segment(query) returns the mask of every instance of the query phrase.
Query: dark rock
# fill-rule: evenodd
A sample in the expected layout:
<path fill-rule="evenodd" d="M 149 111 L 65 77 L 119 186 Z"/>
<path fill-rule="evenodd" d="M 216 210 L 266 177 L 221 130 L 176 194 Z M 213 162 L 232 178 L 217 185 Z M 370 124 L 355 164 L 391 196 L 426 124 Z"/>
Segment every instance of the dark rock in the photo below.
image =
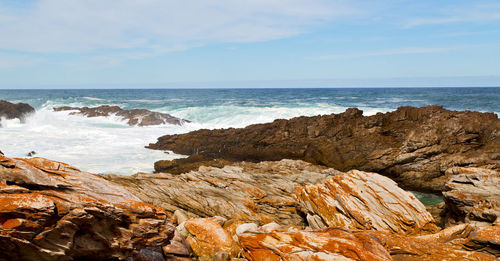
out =
<path fill-rule="evenodd" d="M 0 118 L 4 117 L 7 119 L 18 119 L 22 122 L 24 122 L 25 118 L 28 114 L 36 112 L 35 111 L 35 109 L 29 105 L 24 103 L 20 103 L 14 104 L 7 101 L 1 100 L 0 101 Z M 1 127 L 1 122 L 0 125 Z"/>
<path fill-rule="evenodd" d="M 144 109 L 140 109 L 124 110 L 117 106 L 101 105 L 103 106 L 88 108 L 90 107 L 85 107 L 81 108 L 73 107 L 66 106 L 62 107 L 53 108 L 54 111 L 75 111 L 70 113 L 70 115 L 82 115 L 90 118 L 93 117 L 106 117 L 112 115 L 120 116 L 124 121 L 125 119 L 130 126 L 146 126 L 168 124 L 181 125 L 190 121 L 182 119 L 177 118 L 168 114 L 164 113 L 155 112 Z"/>
<path fill-rule="evenodd" d="M 205 166 L 216 167 L 221 168 L 227 165 L 231 164 L 231 162 L 226 160 L 220 159 L 211 159 L 198 154 L 195 154 L 185 158 L 170 160 L 162 160 L 155 162 L 154 166 L 155 172 L 159 173 L 161 172 L 165 172 L 173 174 L 177 174 L 186 173 L 193 170 L 198 170 L 200 166 Z"/>
<path fill-rule="evenodd" d="M 251 161 L 255 162 L 268 160 L 299 159 L 345 171 L 352 169 L 376 172 L 393 178 L 404 188 L 418 191 L 441 192 L 449 177 L 444 174 L 447 169 L 455 166 L 480 167 L 492 169 L 500 169 L 500 121 L 496 114 L 465 111 L 450 111 L 438 106 L 429 106 L 421 108 L 401 107 L 392 112 L 366 117 L 362 116 L 362 111 L 355 109 L 348 109 L 345 113 L 310 117 L 299 117 L 288 120 L 277 120 L 271 123 L 253 125 L 240 129 L 199 130 L 185 134 L 164 136 L 159 138 L 157 143 L 148 145 L 148 149 L 171 150 L 177 153 L 187 155 L 197 154 L 210 159 L 222 159 L 230 161 Z"/>

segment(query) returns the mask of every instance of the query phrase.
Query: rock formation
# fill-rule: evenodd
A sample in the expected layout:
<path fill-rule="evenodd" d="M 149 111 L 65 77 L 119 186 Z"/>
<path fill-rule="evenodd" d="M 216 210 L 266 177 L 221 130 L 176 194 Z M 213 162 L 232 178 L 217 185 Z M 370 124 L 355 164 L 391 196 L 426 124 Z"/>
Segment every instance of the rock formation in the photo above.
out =
<path fill-rule="evenodd" d="M 366 230 L 356 230 L 337 228 L 329 228 L 322 230 L 277 230 L 269 232 L 249 231 L 238 236 L 239 243 L 242 249 L 243 256 L 252 261 L 277 260 L 318 260 L 322 261 L 333 260 L 416 260 L 496 260 L 494 255 L 485 251 L 483 253 L 475 251 L 469 251 L 466 246 L 457 242 L 451 244 L 450 241 L 470 242 L 471 234 L 463 233 L 465 229 L 461 227 L 451 231 L 447 231 L 426 237 L 409 237 L 380 231 Z"/>
<path fill-rule="evenodd" d="M 496 114 L 465 111 L 450 111 L 438 106 L 428 106 L 423 108 L 401 107 L 392 112 L 365 117 L 359 109 L 348 109 L 345 113 L 310 117 L 299 117 L 289 120 L 277 120 L 271 123 L 253 125 L 240 129 L 200 130 L 185 134 L 164 136 L 159 138 L 157 143 L 147 146 L 152 149 L 169 150 L 186 155 L 199 154 L 206 158 L 234 161 L 257 161 L 289 159 L 299 159 L 345 171 L 356 169 L 376 172 L 392 178 L 405 188 L 421 191 L 441 192 L 448 178 L 444 173 L 446 169 L 456 166 L 500 169 L 500 121 Z"/>
<path fill-rule="evenodd" d="M 460 223 L 482 222 L 491 223 L 497 222 L 500 226 L 500 172 L 492 170 L 477 168 L 466 168 L 456 167 L 448 170 L 447 172 L 451 177 L 446 185 L 446 190 L 443 194 L 446 205 L 446 222 L 448 226 L 453 224 Z"/>
<path fill-rule="evenodd" d="M 320 183 L 330 176 L 340 173 L 335 170 L 313 165 L 302 161 L 283 160 L 278 162 L 244 163 L 235 163 L 231 166 L 226 166 L 222 168 L 208 167 L 200 167 L 198 171 L 194 171 L 178 175 L 166 173 L 152 174 L 141 173 L 130 176 L 109 175 L 104 176 L 109 180 L 124 187 L 145 202 L 161 207 L 172 213 L 176 210 L 182 210 L 190 217 L 204 217 L 221 216 L 229 219 L 233 218 L 260 224 L 264 224 L 274 221 L 281 224 L 296 225 L 305 225 L 304 220 L 298 213 L 296 202 L 293 197 L 294 189 L 299 186 Z"/>
<path fill-rule="evenodd" d="M 84 172 L 66 164 L 41 158 L 15 159 L 0 156 L 0 260 L 61 260 L 86 259 L 98 260 L 115 258 L 137 260 L 164 260 L 169 256 L 174 257 L 172 253 L 162 251 L 162 247 L 170 245 L 175 231 L 168 214 L 162 209 L 142 202 L 125 189 L 113 184 L 98 176 Z"/>
<path fill-rule="evenodd" d="M 35 111 L 35 109 L 29 105 L 24 103 L 20 103 L 14 104 L 7 101 L 1 100 L 0 101 L 0 128 L 1 126 L 1 118 L 12 119 L 18 119 L 22 122 L 24 122 L 25 118 L 28 114 L 36 112 Z"/>
<path fill-rule="evenodd" d="M 68 106 L 53 108 L 54 111 L 74 111 L 69 113 L 72 115 L 82 115 L 88 117 L 107 117 L 111 115 L 115 115 L 121 117 L 122 120 L 127 121 L 128 125 L 133 126 L 146 126 L 168 124 L 181 125 L 190 121 L 182 119 L 177 118 L 168 114 L 164 113 L 155 112 L 144 109 L 138 109 L 124 110 L 117 106 L 101 105 L 103 106 L 88 108 L 90 107 L 84 107 L 80 108 L 74 107 L 68 107 Z"/>
<path fill-rule="evenodd" d="M 231 234 L 226 230 L 217 222 L 216 218 L 200 218 L 198 219 L 193 219 L 182 223 L 179 227 L 180 232 L 185 238 L 187 243 L 199 260 L 228 260 L 239 255 L 240 251 L 239 247 L 233 239 Z"/>
<path fill-rule="evenodd" d="M 298 202 L 307 212 L 307 219 L 310 226 L 314 228 L 339 227 L 351 229 L 362 229 L 383 231 L 400 234 L 412 234 L 424 231 L 434 232 L 438 230 L 430 213 L 427 212 L 425 207 L 414 195 L 399 188 L 395 182 L 386 177 L 373 173 L 352 170 L 332 177 L 320 184 L 311 185 L 295 188 L 295 194 Z"/>

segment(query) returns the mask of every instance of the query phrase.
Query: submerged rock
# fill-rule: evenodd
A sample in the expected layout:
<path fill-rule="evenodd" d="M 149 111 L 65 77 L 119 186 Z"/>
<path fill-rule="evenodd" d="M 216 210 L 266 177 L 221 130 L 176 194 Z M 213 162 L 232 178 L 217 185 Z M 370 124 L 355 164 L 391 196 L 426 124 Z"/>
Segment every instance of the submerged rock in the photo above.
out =
<path fill-rule="evenodd" d="M 324 183 L 295 188 L 295 193 L 298 204 L 307 211 L 307 218 L 311 227 L 315 228 L 338 227 L 353 229 L 370 229 L 402 234 L 412 234 L 425 232 L 434 232 L 438 230 L 431 215 L 420 201 L 411 193 L 403 190 L 392 180 L 378 174 L 353 170 L 327 179 Z"/>
<path fill-rule="evenodd" d="M 1 126 L 1 118 L 12 119 L 18 119 L 22 122 L 24 122 L 25 118 L 27 115 L 35 112 L 35 109 L 28 104 L 23 103 L 19 103 L 15 104 L 8 102 L 9 101 L 0 100 L 0 128 Z"/>
<path fill-rule="evenodd" d="M 164 259 L 168 256 L 162 252 L 161 247 L 170 245 L 175 229 L 168 215 L 163 209 L 144 203 L 125 189 L 109 182 L 100 177 L 77 169 L 66 164 L 41 158 L 15 159 L 0 156 L 0 260 L 57 260 L 90 259 L 95 260 L 110 259 L 153 260 Z"/>
<path fill-rule="evenodd" d="M 441 192 L 449 177 L 445 175 L 446 169 L 456 166 L 500 169 L 500 121 L 496 114 L 465 111 L 451 111 L 438 106 L 428 106 L 423 108 L 401 107 L 392 112 L 365 117 L 359 109 L 348 109 L 345 113 L 310 117 L 299 117 L 288 120 L 277 120 L 271 123 L 253 125 L 240 129 L 199 130 L 185 134 L 163 136 L 159 138 L 157 143 L 147 146 L 152 149 L 169 150 L 186 155 L 199 154 L 206 158 L 233 161 L 259 161 L 289 159 L 299 159 L 309 162 L 334 168 L 343 171 L 354 169 L 376 172 L 392 178 L 405 188 L 421 191 Z"/>
<path fill-rule="evenodd" d="M 90 118 L 93 117 L 106 117 L 111 115 L 115 115 L 120 117 L 124 120 L 131 126 L 146 126 L 168 124 L 181 125 L 190 121 L 178 118 L 165 113 L 155 112 L 144 109 L 138 109 L 124 110 L 117 106 L 101 105 L 103 106 L 93 107 L 92 108 L 86 107 L 79 108 L 77 107 L 70 107 L 66 106 L 53 108 L 54 111 L 74 111 L 69 114 L 72 115 L 82 115 Z"/>

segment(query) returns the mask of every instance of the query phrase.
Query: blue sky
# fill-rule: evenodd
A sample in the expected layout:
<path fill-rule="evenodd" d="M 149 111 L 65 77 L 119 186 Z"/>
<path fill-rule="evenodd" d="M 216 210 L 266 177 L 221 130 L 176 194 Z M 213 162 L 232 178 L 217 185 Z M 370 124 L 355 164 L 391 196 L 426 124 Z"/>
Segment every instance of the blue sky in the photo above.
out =
<path fill-rule="evenodd" d="M 184 87 L 251 86 L 282 87 L 431 86 L 500 86 L 500 1 L 422 0 L 417 1 L 393 0 L 366 1 L 316 0 L 177 0 L 0 0 L 0 88 L 73 87 Z"/>

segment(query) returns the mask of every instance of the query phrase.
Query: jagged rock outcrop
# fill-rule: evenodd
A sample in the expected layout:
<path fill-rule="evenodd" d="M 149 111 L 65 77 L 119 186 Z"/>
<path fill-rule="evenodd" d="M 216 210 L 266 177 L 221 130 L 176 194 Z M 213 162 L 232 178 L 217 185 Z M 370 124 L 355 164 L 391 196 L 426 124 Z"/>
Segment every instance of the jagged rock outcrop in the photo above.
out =
<path fill-rule="evenodd" d="M 492 170 L 477 168 L 464 168 L 456 167 L 448 170 L 447 172 L 451 177 L 446 185 L 446 191 L 442 193 L 446 204 L 446 215 L 445 220 L 447 226 L 458 223 L 483 222 L 500 224 L 500 172 Z"/>
<path fill-rule="evenodd" d="M 9 101 L 0 100 L 0 128 L 1 126 L 1 118 L 12 119 L 18 119 L 22 122 L 24 122 L 25 118 L 27 115 L 35 112 L 35 109 L 28 104 L 23 103 L 19 103 L 15 104 L 8 102 Z"/>
<path fill-rule="evenodd" d="M 448 178 L 445 174 L 445 170 L 455 166 L 500 169 L 500 120 L 496 114 L 465 111 L 451 111 L 438 106 L 428 106 L 423 108 L 401 107 L 392 112 L 365 117 L 359 109 L 348 109 L 345 113 L 310 117 L 299 117 L 288 120 L 277 120 L 271 123 L 253 125 L 240 129 L 199 130 L 185 134 L 164 136 L 159 138 L 157 143 L 148 145 L 148 149 L 171 150 L 177 153 L 187 155 L 198 154 L 211 159 L 222 159 L 232 161 L 257 161 L 289 159 L 299 159 L 345 171 L 352 169 L 376 172 L 395 179 L 403 187 L 419 191 L 441 192 Z"/>
<path fill-rule="evenodd" d="M 54 111 L 74 111 L 69 114 L 72 115 L 82 115 L 88 117 L 107 117 L 113 115 L 119 116 L 122 120 L 127 121 L 128 125 L 133 126 L 146 126 L 168 124 L 181 125 L 190 121 L 183 119 L 177 118 L 168 114 L 164 113 L 150 111 L 145 109 L 138 109 L 124 110 L 117 106 L 102 105 L 97 107 L 84 107 L 80 108 L 76 107 L 70 107 L 66 106 L 53 108 Z"/>
<path fill-rule="evenodd" d="M 136 260 L 163 260 L 172 253 L 162 252 L 162 247 L 170 245 L 175 229 L 168 214 L 162 209 L 142 202 L 125 189 L 109 182 L 98 176 L 84 172 L 66 164 L 41 158 L 15 159 L 0 156 L 0 260 L 65 260 L 82 259 L 101 260 L 114 258 Z"/>
<path fill-rule="evenodd" d="M 434 219 L 421 202 L 411 193 L 403 190 L 392 180 L 378 174 L 354 170 L 331 177 L 320 184 L 297 187 L 295 191 L 295 197 L 299 205 L 307 211 L 307 218 L 309 225 L 313 228 L 340 227 L 351 229 L 362 229 L 383 231 L 400 234 L 412 234 L 424 232 L 436 232 L 438 229 L 434 223 Z"/>
<path fill-rule="evenodd" d="M 221 168 L 209 167 L 200 167 L 198 171 L 181 174 L 173 174 L 165 173 L 153 174 L 141 173 L 130 176 L 109 175 L 104 176 L 109 180 L 124 187 L 145 202 L 161 207 L 170 212 L 181 209 L 190 217 L 204 217 L 221 216 L 229 219 L 233 218 L 260 224 L 264 224 L 274 221 L 281 224 L 296 225 L 305 225 L 304 220 L 299 214 L 293 195 L 294 189 L 299 186 L 319 183 L 332 175 L 339 174 L 336 170 L 310 164 L 302 161 L 284 160 L 277 162 L 246 163 L 242 162 Z"/>

